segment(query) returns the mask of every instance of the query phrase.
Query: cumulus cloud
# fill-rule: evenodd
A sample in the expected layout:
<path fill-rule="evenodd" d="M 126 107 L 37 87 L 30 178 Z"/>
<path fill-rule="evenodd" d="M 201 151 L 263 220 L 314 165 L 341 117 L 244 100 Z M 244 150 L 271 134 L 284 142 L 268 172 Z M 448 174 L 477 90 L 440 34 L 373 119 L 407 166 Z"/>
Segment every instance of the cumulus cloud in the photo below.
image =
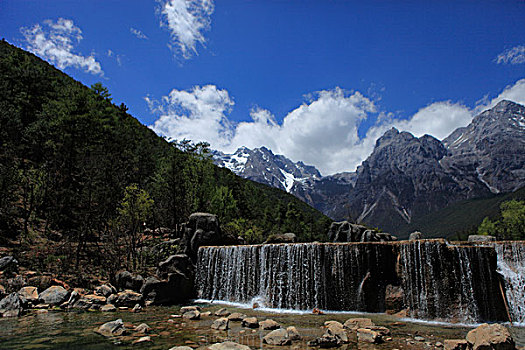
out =
<path fill-rule="evenodd" d="M 508 49 L 498 55 L 495 60 L 497 64 L 520 64 L 525 63 L 525 46 L 521 45 L 520 45 L 509 49 Z"/>
<path fill-rule="evenodd" d="M 135 36 L 140 39 L 147 40 L 148 38 L 143 32 L 139 30 L 132 27 L 130 27 L 130 32 Z"/>
<path fill-rule="evenodd" d="M 21 32 L 24 36 L 27 43 L 27 50 L 50 62 L 60 69 L 64 69 L 70 67 L 81 69 L 89 73 L 103 75 L 100 63 L 96 61 L 94 55 L 86 56 L 74 52 L 75 47 L 82 39 L 82 32 L 79 28 L 75 26 L 73 21 L 69 19 L 60 18 L 55 22 L 48 20 L 44 21 L 43 26 L 37 24 L 31 27 L 22 27 Z"/>
<path fill-rule="evenodd" d="M 170 33 L 172 41 L 169 46 L 174 51 L 181 54 L 184 59 L 188 59 L 197 54 L 197 44 L 205 45 L 206 41 L 203 32 L 209 29 L 211 20 L 210 17 L 214 10 L 214 4 L 212 0 L 158 0 L 159 4 L 158 11 L 161 17 L 161 26 L 167 28 Z"/>
<path fill-rule="evenodd" d="M 271 112 L 260 107 L 253 108 L 250 113 L 251 120 L 234 124 L 229 121 L 228 115 L 235 104 L 227 92 L 212 85 L 201 87 L 197 86 L 188 91 L 174 90 L 159 101 L 146 97 L 150 110 L 160 116 L 151 128 L 160 134 L 172 139 L 186 139 L 209 142 L 212 148 L 233 153 L 238 147 L 245 146 L 251 148 L 265 146 L 277 154 L 282 154 L 295 161 L 303 161 L 307 164 L 315 165 L 324 175 L 345 171 L 353 171 L 373 150 L 376 140 L 388 129 L 395 127 L 402 131 L 408 131 L 419 137 L 427 133 L 442 140 L 458 127 L 466 126 L 475 115 L 504 99 L 509 99 L 519 103 L 525 103 L 525 78 L 514 84 L 505 88 L 498 96 L 471 109 L 462 104 L 449 101 L 436 102 L 422 108 L 408 119 L 401 119 L 391 114 L 380 112 L 373 101 L 359 92 L 348 92 L 338 87 L 313 94 L 311 98 L 287 114 L 280 124 Z M 359 137 L 358 130 L 361 123 L 372 116 L 377 116 L 376 121 L 367 131 L 365 137 Z"/>
<path fill-rule="evenodd" d="M 196 86 L 191 90 L 187 91 L 173 89 L 169 95 L 164 97 L 159 101 L 146 97 L 145 99 L 150 109 L 160 115 L 151 128 L 157 133 L 171 139 L 189 139 L 195 141 L 208 141 L 215 149 L 222 149 L 227 146 L 231 137 L 232 128 L 228 120 L 227 116 L 234 104 L 227 91 L 219 89 L 213 85 L 207 85 L 202 87 Z"/>

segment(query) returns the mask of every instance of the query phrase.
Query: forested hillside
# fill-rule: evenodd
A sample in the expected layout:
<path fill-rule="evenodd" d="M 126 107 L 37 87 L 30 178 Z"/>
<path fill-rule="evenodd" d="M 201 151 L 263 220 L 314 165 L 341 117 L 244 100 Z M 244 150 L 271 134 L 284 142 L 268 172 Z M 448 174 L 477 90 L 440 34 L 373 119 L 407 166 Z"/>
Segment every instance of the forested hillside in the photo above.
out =
<path fill-rule="evenodd" d="M 110 93 L 100 83 L 88 88 L 33 55 L 2 41 L 0 47 L 0 229 L 2 244 L 15 241 L 28 242 L 35 237 L 45 237 L 70 244 L 69 254 L 81 256 L 90 245 L 85 242 L 104 244 L 104 237 L 112 230 L 131 231 L 162 227 L 176 229 L 192 212 L 201 211 L 217 214 L 225 231 L 242 236 L 249 242 L 261 242 L 272 233 L 295 232 L 300 240 L 323 240 L 330 221 L 327 217 L 285 192 L 242 179 L 228 170 L 213 165 L 206 144 L 196 144 L 186 141 L 168 143 L 128 114 L 126 106 L 113 104 Z M 130 195 L 139 200 L 140 208 L 130 207 Z"/>

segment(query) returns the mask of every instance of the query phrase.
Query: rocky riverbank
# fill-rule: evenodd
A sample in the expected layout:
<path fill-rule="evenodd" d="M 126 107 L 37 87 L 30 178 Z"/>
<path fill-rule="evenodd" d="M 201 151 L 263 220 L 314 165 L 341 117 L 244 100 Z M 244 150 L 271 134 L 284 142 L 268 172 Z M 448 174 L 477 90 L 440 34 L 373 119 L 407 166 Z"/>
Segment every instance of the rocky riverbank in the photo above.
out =
<path fill-rule="evenodd" d="M 294 314 L 272 313 L 257 309 L 242 309 L 224 305 L 200 304 L 184 308 L 152 306 L 137 312 L 119 309 L 110 313 L 102 312 L 52 311 L 42 314 L 32 309 L 24 316 L 17 319 L 9 318 L 0 319 L 0 349 L 35 348 L 40 349 L 80 348 L 99 349 L 133 349 L 142 348 L 166 350 L 183 346 L 190 349 L 231 349 L 214 344 L 233 342 L 244 346 L 236 349 L 317 349 L 332 346 L 337 349 L 359 349 L 363 350 L 396 349 L 410 350 L 421 349 L 467 349 L 462 347 L 468 339 L 468 334 L 475 328 L 446 324 L 413 323 L 409 320 L 382 314 L 337 313 L 333 314 Z M 510 331 L 519 348 L 525 344 L 525 329 L 510 327 Z M 453 342 L 448 340 L 456 340 L 459 347 L 449 347 Z M 509 347 L 493 347 L 493 349 L 509 349 Z M 497 330 L 498 335 L 506 332 Z"/>

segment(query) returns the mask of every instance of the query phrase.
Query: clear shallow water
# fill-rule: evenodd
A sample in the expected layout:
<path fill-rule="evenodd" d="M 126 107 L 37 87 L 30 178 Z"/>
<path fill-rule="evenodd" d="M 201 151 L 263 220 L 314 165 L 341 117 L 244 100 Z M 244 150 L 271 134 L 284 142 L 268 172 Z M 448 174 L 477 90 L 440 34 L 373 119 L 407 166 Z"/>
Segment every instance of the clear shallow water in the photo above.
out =
<path fill-rule="evenodd" d="M 216 316 L 206 317 L 199 321 L 186 321 L 170 318 L 172 314 L 178 314 L 180 307 L 152 307 L 136 314 L 126 311 L 120 311 L 115 313 L 50 311 L 46 314 L 30 314 L 17 318 L 0 318 L 0 349 L 138 349 L 142 348 L 155 349 L 166 349 L 178 345 L 186 345 L 187 340 L 197 345 L 203 345 L 230 340 L 246 344 L 255 349 L 263 348 L 262 337 L 269 332 L 260 330 L 254 331 L 243 328 L 237 323 L 232 323 L 229 332 L 211 331 L 210 326 Z M 246 304 L 243 309 L 238 305 L 233 306 L 215 302 L 211 304 L 202 304 L 204 311 L 215 311 L 223 306 L 234 312 L 240 312 L 250 316 L 256 316 L 260 321 L 270 317 L 284 326 L 295 325 L 305 339 L 294 347 L 280 347 L 280 349 L 297 349 L 306 348 L 306 342 L 323 334 L 321 327 L 326 320 L 336 320 L 342 322 L 351 317 L 369 317 L 377 324 L 391 328 L 394 338 L 392 342 L 374 346 L 358 345 L 354 342 L 340 349 L 390 349 L 394 348 L 413 349 L 421 349 L 423 344 L 407 345 L 406 340 L 417 334 L 432 342 L 455 338 L 463 338 L 472 327 L 463 325 L 429 322 L 398 318 L 383 314 L 370 314 L 337 312 L 320 315 L 288 313 L 283 310 L 254 310 Z M 144 345 L 130 345 L 137 337 L 129 336 L 120 341 L 96 334 L 93 330 L 101 324 L 120 318 L 128 325 L 146 323 L 152 328 L 152 342 Z M 518 345 L 525 346 L 525 328 L 511 327 L 511 331 Z M 171 319 L 175 322 L 167 322 Z"/>

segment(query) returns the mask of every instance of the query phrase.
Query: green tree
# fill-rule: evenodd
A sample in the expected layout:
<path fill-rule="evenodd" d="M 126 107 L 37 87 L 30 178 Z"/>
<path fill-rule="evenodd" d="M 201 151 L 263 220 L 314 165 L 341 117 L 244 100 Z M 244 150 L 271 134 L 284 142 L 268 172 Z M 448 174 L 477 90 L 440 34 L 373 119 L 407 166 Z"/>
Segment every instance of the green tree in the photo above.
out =
<path fill-rule="evenodd" d="M 498 235 L 496 222 L 491 221 L 488 217 L 485 217 L 484 219 L 478 228 L 477 234 L 482 235 L 487 235 L 496 236 Z"/>
<path fill-rule="evenodd" d="M 139 252 L 143 238 L 143 231 L 145 227 L 145 223 L 151 214 L 153 201 L 149 196 L 147 192 L 139 188 L 137 184 L 132 184 L 126 187 L 123 200 L 122 200 L 118 209 L 118 224 L 128 252 L 128 263 L 131 262 L 133 269 L 136 269 L 138 261 Z"/>
<path fill-rule="evenodd" d="M 210 202 L 210 211 L 215 214 L 218 215 L 221 222 L 229 222 L 234 219 L 237 215 L 238 210 L 237 207 L 237 202 L 234 198 L 231 190 L 227 187 L 223 186 L 218 186 L 215 190 Z"/>
<path fill-rule="evenodd" d="M 512 239 L 516 240 L 525 238 L 525 201 L 510 200 L 502 203 L 500 207 L 502 216 L 501 223 L 503 233 L 503 237 L 507 239 Z"/>

